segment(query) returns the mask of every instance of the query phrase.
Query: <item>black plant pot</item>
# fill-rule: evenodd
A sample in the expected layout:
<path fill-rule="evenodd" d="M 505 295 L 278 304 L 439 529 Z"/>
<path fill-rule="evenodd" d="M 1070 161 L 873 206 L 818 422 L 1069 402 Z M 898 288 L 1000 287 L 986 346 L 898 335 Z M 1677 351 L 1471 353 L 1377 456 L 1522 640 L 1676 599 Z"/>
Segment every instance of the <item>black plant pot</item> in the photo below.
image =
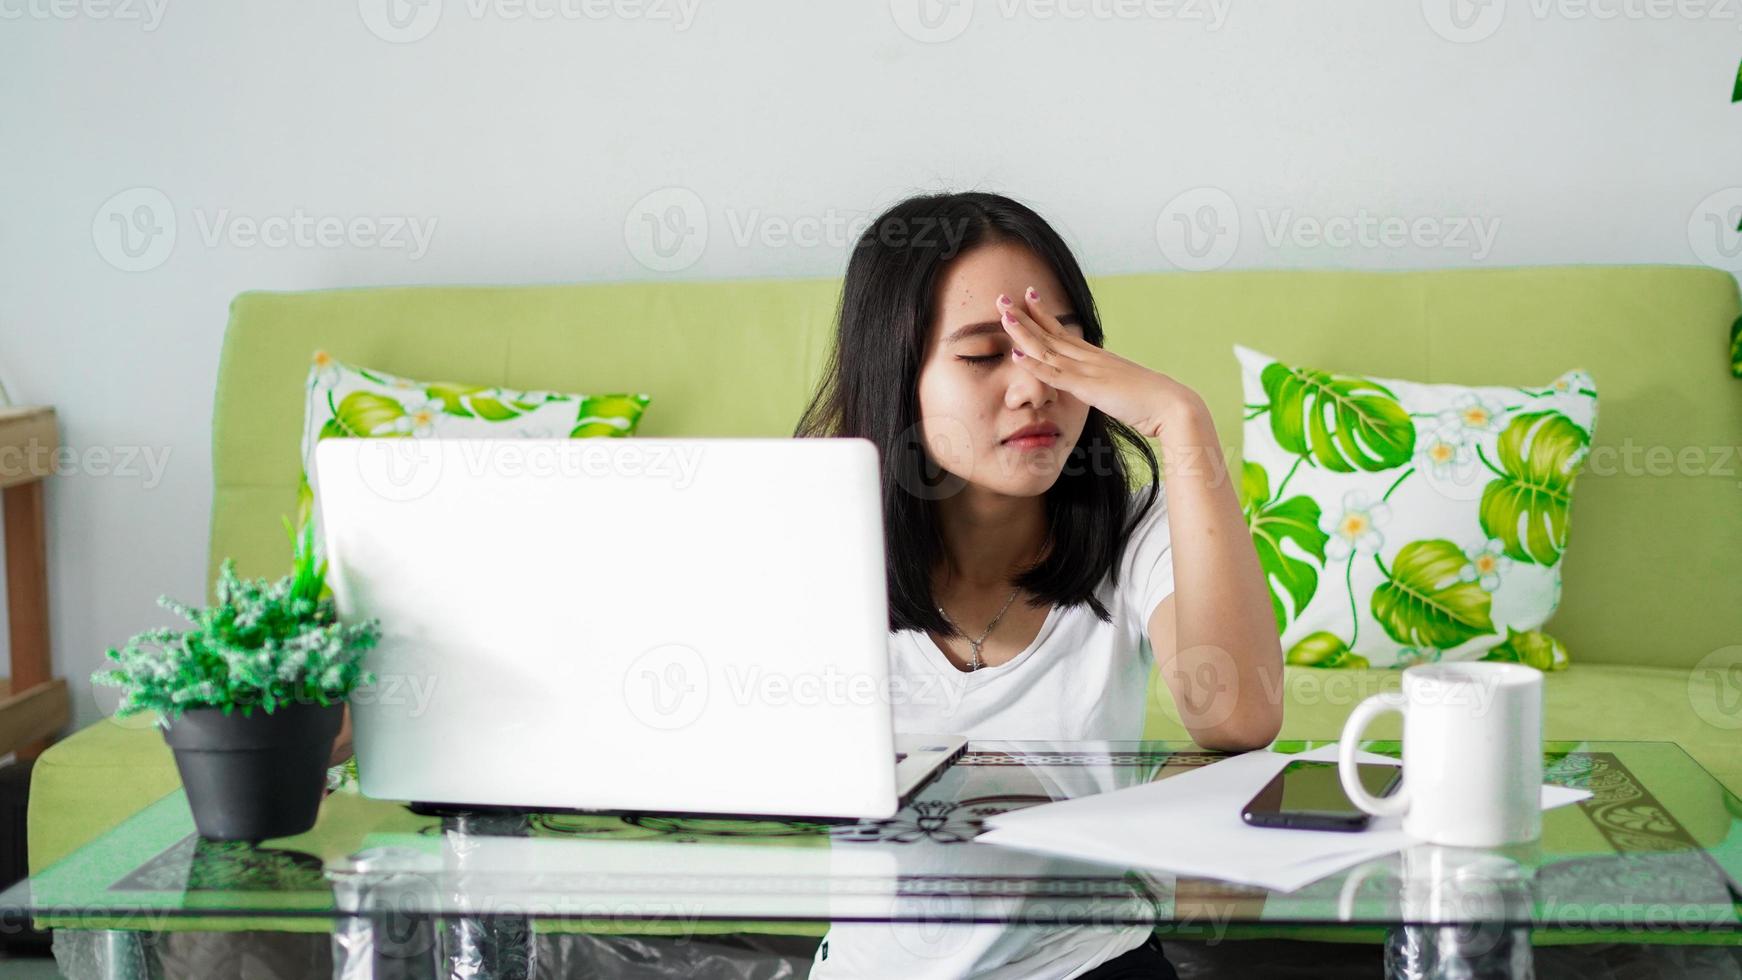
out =
<path fill-rule="evenodd" d="M 213 707 L 188 710 L 165 727 L 163 736 L 172 749 L 199 834 L 206 839 L 256 841 L 303 833 L 314 825 L 323 795 L 330 754 L 342 721 L 343 705 L 289 704 L 268 714 L 257 707 L 245 718 L 239 709 L 228 715 Z"/>

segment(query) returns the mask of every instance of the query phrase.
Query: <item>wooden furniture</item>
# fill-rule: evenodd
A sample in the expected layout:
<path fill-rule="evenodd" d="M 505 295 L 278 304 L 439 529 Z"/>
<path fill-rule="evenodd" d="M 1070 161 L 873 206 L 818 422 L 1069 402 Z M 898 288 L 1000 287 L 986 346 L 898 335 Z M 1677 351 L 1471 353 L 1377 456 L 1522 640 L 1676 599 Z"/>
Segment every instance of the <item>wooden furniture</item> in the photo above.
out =
<path fill-rule="evenodd" d="M 70 699 L 65 680 L 52 677 L 47 591 L 47 562 L 44 490 L 59 443 L 54 409 L 43 407 L 0 407 L 0 507 L 3 511 L 3 525 L 10 648 L 10 677 L 0 679 L 0 755 L 13 752 L 21 760 L 35 757 L 70 721 Z"/>

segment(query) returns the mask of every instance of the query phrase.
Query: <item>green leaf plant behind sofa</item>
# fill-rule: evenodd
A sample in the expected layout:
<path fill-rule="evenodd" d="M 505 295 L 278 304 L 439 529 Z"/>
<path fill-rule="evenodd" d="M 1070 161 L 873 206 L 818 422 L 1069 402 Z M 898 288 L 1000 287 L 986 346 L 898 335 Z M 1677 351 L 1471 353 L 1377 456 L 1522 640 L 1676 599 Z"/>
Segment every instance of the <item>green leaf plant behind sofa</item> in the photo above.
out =
<path fill-rule="evenodd" d="M 1285 271 L 1143 274 L 1092 279 L 1110 349 L 1178 378 L 1205 396 L 1224 445 L 1239 449 L 1243 402 L 1234 344 L 1342 374 L 1480 385 L 1538 385 L 1574 367 L 1590 372 L 1601 394 L 1600 415 L 1572 510 L 1561 605 L 1545 628 L 1568 647 L 1570 667 L 1546 675 L 1546 735 L 1552 739 L 1675 740 L 1735 792 L 1742 792 L 1742 704 L 1726 702 L 1713 676 L 1742 638 L 1742 385 L 1728 370 L 1729 331 L 1739 312 L 1736 282 L 1708 268 L 1587 266 L 1402 272 Z M 653 398 L 635 437 L 790 436 L 830 346 L 839 279 L 505 287 L 428 287 L 243 294 L 234 300 L 217 380 L 213 425 L 214 491 L 208 573 L 230 555 L 244 576 L 281 574 L 290 556 L 280 517 L 297 511 L 305 384 L 313 351 L 401 376 L 538 390 L 647 392 Z M 178 785 L 164 741 L 145 724 L 103 720 L 54 745 L 37 763 L 30 810 L 30 866 L 38 871 Z M 1367 695 L 1397 686 L 1398 671 L 1287 668 L 1285 739 L 1335 739 L 1348 712 Z M 1147 737 L 1185 739 L 1171 701 L 1152 681 Z M 1397 737 L 1395 717 L 1372 729 L 1371 738 Z M 71 651 L 91 667 L 98 651 Z"/>

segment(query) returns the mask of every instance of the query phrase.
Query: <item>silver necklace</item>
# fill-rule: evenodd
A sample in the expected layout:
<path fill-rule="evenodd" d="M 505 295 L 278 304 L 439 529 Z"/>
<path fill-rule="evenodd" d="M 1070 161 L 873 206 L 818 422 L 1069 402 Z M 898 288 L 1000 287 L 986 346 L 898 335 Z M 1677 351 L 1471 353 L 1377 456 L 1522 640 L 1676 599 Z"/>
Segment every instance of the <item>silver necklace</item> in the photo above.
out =
<path fill-rule="evenodd" d="M 994 617 L 978 640 L 968 639 L 972 652 L 969 670 L 973 671 L 982 668 L 981 648 L 986 639 L 1013 602 L 1020 589 L 1019 585 L 1011 594 L 1004 605 Z M 938 606 L 938 611 L 952 627 L 965 634 L 954 622 L 944 610 L 942 606 Z"/>

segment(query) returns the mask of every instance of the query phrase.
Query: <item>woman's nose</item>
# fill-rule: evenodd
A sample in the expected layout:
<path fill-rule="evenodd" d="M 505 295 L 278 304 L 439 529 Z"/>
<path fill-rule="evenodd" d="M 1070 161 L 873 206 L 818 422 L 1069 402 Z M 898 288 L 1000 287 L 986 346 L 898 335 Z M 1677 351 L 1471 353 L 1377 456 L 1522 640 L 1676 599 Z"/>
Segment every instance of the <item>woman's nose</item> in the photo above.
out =
<path fill-rule="evenodd" d="M 1019 365 L 1010 365 L 1019 375 L 1012 381 L 1008 390 L 1007 401 L 1011 403 L 1011 407 L 1020 407 L 1025 404 L 1044 405 L 1049 404 L 1057 398 L 1057 389 L 1040 379 L 1027 369 Z"/>

